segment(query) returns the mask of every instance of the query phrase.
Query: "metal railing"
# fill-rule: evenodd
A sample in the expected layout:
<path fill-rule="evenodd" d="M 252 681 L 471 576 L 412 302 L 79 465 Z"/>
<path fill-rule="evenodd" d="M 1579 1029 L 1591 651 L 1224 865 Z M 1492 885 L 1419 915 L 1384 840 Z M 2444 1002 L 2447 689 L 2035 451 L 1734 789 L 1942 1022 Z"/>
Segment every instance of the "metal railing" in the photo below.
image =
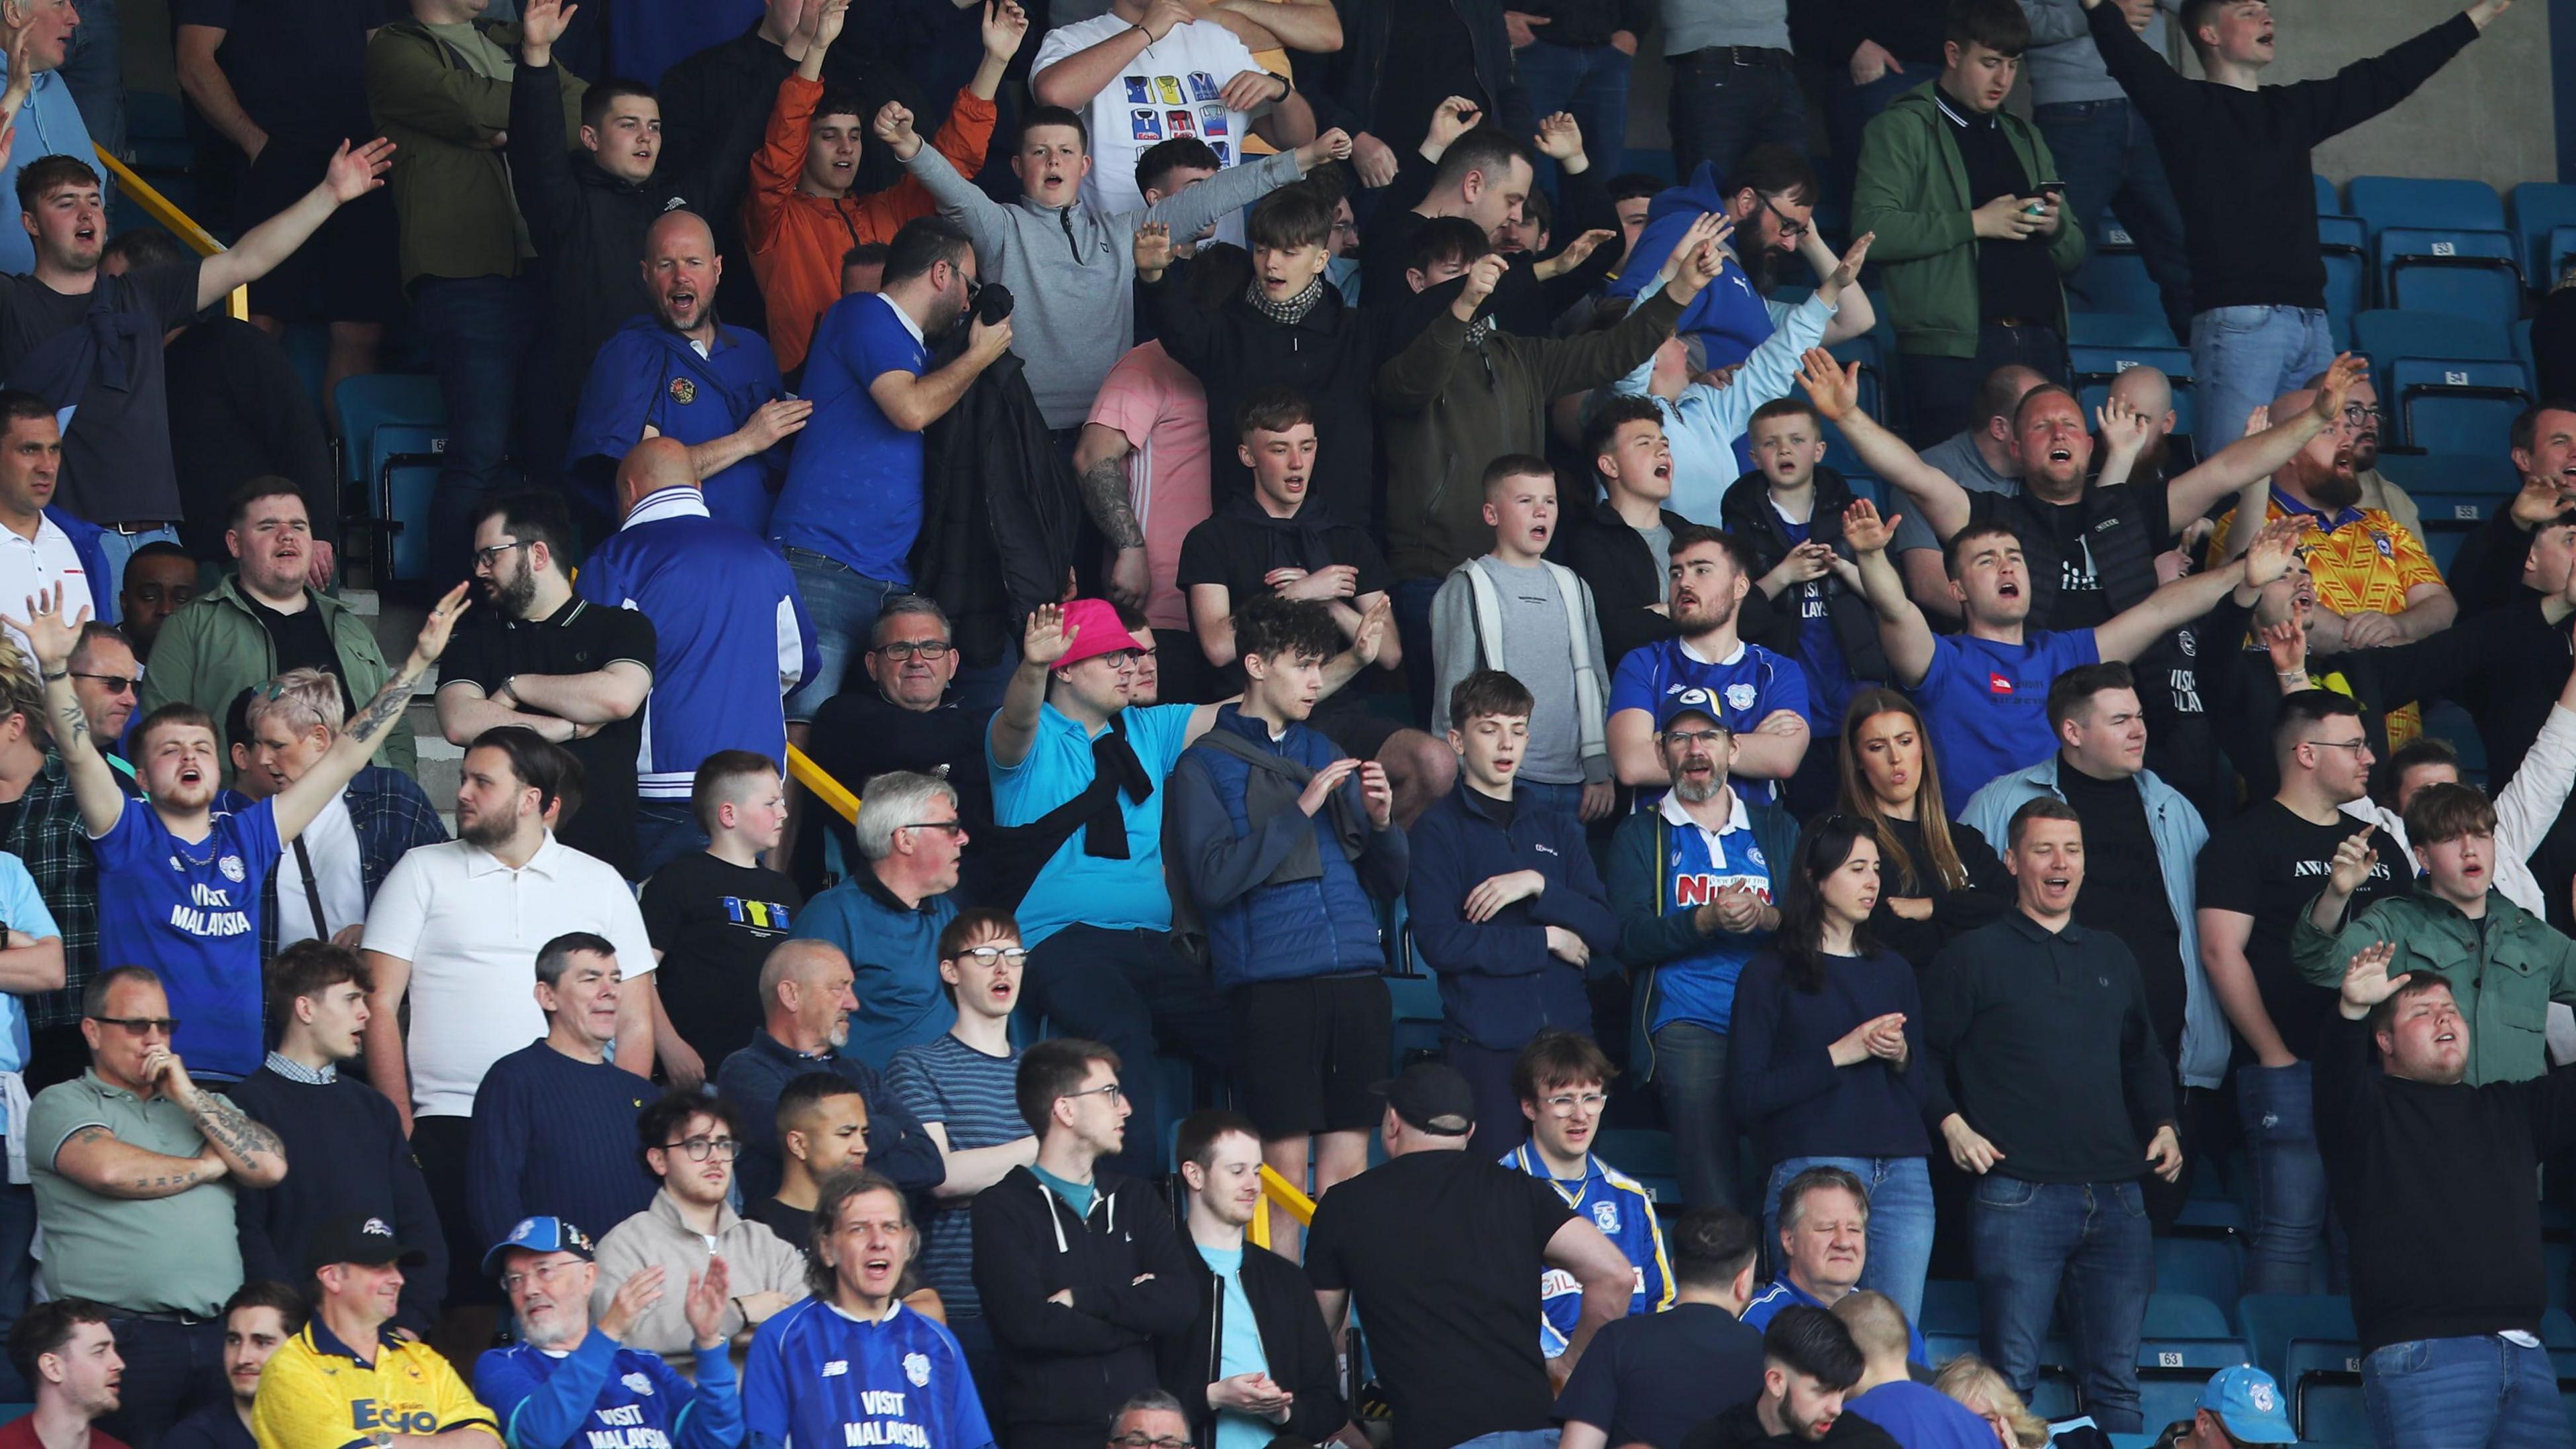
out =
<path fill-rule="evenodd" d="M 859 807 L 858 796 L 824 770 L 799 748 L 791 743 L 787 749 L 789 774 L 809 792 L 844 819 L 854 824 Z"/>
<path fill-rule="evenodd" d="M 1260 1181 L 1265 1202 L 1279 1204 L 1302 1226 L 1310 1226 L 1315 1208 L 1314 1200 L 1266 1164 L 1260 1168 Z M 1255 1212 L 1247 1231 L 1250 1241 L 1255 1245 L 1266 1249 L 1271 1246 L 1270 1215 L 1266 1210 Z"/>
<path fill-rule="evenodd" d="M 228 250 L 221 242 L 105 148 L 93 146 L 98 159 L 119 186 L 152 218 L 203 257 Z M 227 296 L 227 314 L 240 321 L 249 319 L 247 286 L 234 288 Z"/>

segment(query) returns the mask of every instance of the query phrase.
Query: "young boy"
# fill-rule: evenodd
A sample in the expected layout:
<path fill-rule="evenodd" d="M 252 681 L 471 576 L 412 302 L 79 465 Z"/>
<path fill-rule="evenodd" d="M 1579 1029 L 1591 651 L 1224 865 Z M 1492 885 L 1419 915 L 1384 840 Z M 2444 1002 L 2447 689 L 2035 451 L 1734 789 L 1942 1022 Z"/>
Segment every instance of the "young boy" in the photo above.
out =
<path fill-rule="evenodd" d="M 1425 812 L 1409 833 L 1412 861 L 1407 891 L 1416 948 L 1440 978 L 1448 1061 L 1474 1090 L 1476 1134 L 1470 1150 L 1497 1156 L 1520 1136 L 1512 1071 L 1520 1052 L 1543 1030 L 1554 1026 L 1590 1035 L 1591 1017 L 1583 980 L 1592 952 L 1612 949 L 1618 927 L 1578 823 L 1568 811 L 1523 809 L 1516 795 L 1516 775 L 1529 743 L 1534 699 L 1519 679 L 1498 670 L 1477 670 L 1449 691 L 1449 743 L 1460 759 L 1459 786 Z"/>
<path fill-rule="evenodd" d="M 1609 815 L 1614 798 L 1609 751 L 1603 729 L 1606 696 L 1600 627 L 1589 587 L 1569 569 L 1543 559 L 1558 517 L 1556 480 L 1551 466 L 1537 455 L 1513 453 L 1497 458 L 1485 469 L 1483 516 L 1494 537 L 1491 552 L 1452 569 L 1431 605 L 1435 699 L 1448 699 L 1464 677 L 1479 670 L 1497 670 L 1538 685 L 1547 702 L 1531 715 L 1521 783 L 1528 805 L 1593 822 Z M 1455 739 L 1464 722 L 1453 715 L 1442 721 Z"/>
<path fill-rule="evenodd" d="M 751 751 L 725 750 L 706 757 L 695 774 L 690 805 L 710 844 L 659 869 L 644 885 L 639 904 L 657 961 L 666 969 L 663 1006 L 674 1028 L 704 1063 L 713 1064 L 751 1040 L 763 1025 L 762 1005 L 756 983 L 770 948 L 790 935 L 795 914 L 803 909 L 802 893 L 787 875 L 762 865 L 762 856 L 780 843 L 785 815 L 784 783 L 777 762 Z"/>
<path fill-rule="evenodd" d="M 1183 755 L 1172 776 L 1169 823 L 1174 856 L 1204 921 L 1216 984 L 1228 1000 L 1242 1105 L 1261 1131 L 1265 1161 L 1289 1180 L 1303 1185 L 1312 1141 L 1317 1195 L 1367 1167 L 1367 1131 L 1381 1111 L 1369 1084 L 1382 1078 L 1390 1050 L 1390 1015 L 1378 906 L 1402 890 L 1408 867 L 1407 837 L 1392 822 L 1393 790 L 1384 766 L 1353 758 L 1304 721 L 1315 707 L 1323 662 L 1340 648 L 1340 633 L 1325 604 L 1262 594 L 1236 609 L 1233 626 L 1247 680 L 1241 703 L 1220 706 L 1215 726 Z M 1274 1213 L 1274 1241 L 1287 1251 L 1295 1231 L 1283 1213 Z"/>
<path fill-rule="evenodd" d="M 1637 1273 L 1637 1288 L 1629 1313 L 1660 1313 L 1674 1303 L 1674 1282 L 1650 1193 L 1642 1184 L 1597 1159 L 1590 1151 L 1601 1127 L 1609 1081 L 1618 1071 L 1594 1041 L 1573 1032 L 1551 1028 L 1535 1037 L 1513 1065 L 1513 1083 L 1522 1116 L 1530 1125 L 1530 1140 L 1502 1156 L 1503 1165 L 1549 1183 L 1572 1210 L 1587 1217 L 1617 1245 Z M 1581 1312 L 1581 1287 L 1570 1275 L 1551 1271 L 1541 1276 L 1541 1350 L 1552 1362 L 1564 1354 Z"/>

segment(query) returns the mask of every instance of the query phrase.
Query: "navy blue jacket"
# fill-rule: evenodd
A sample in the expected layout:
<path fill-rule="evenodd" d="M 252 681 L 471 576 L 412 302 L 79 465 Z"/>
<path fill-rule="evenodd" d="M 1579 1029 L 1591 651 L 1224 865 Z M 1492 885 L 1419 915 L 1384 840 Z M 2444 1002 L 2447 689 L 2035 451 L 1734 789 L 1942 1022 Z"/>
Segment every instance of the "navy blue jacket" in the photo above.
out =
<path fill-rule="evenodd" d="M 1170 779 L 1165 857 L 1179 865 L 1208 933 L 1215 984 L 1224 991 L 1251 982 L 1382 971 L 1386 964 L 1376 905 L 1401 891 L 1409 862 L 1406 836 L 1400 828 L 1375 829 L 1368 820 L 1355 771 L 1338 790 L 1367 837 L 1358 857 L 1346 859 L 1329 807 L 1308 818 L 1292 804 L 1254 823 L 1245 804 L 1252 763 L 1202 742 L 1184 752 Z M 1344 756 L 1337 744 L 1302 724 L 1292 724 L 1275 744 L 1261 722 L 1244 718 L 1235 704 L 1223 705 L 1213 729 L 1226 730 L 1317 771 Z M 1275 883 L 1268 881 L 1301 836 L 1315 840 L 1321 876 Z"/>
<path fill-rule="evenodd" d="M 1407 893 L 1416 947 L 1439 978 L 1447 1034 L 1493 1050 L 1516 1050 L 1548 1026 L 1592 1034 L 1584 970 L 1548 953 L 1544 928 L 1557 925 L 1575 933 L 1596 955 L 1606 957 L 1617 945 L 1618 927 L 1579 823 L 1570 816 L 1515 801 L 1508 829 L 1496 820 L 1494 801 L 1474 792 L 1462 778 L 1451 794 L 1425 811 L 1410 830 L 1413 861 Z M 1538 896 L 1513 902 L 1483 924 L 1469 921 L 1464 913 L 1465 898 L 1485 879 L 1526 869 L 1537 869 L 1548 884 Z"/>

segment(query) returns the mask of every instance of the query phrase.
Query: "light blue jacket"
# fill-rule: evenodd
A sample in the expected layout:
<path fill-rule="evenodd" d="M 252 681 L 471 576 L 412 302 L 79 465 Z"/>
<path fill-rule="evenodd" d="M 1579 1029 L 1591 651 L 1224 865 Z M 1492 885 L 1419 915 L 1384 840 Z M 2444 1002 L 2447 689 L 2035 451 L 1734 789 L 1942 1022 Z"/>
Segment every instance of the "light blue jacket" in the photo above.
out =
<path fill-rule="evenodd" d="M 1694 522 L 1716 524 L 1724 492 L 1751 466 L 1738 445 L 1756 408 L 1795 391 L 1803 352 L 1818 345 L 1838 308 L 1811 295 L 1795 306 L 1771 305 L 1776 325 L 1771 335 L 1748 355 L 1730 385 L 1724 388 L 1693 382 L 1676 400 L 1657 399 L 1673 459 L 1673 490 L 1667 507 Z M 1612 393 L 1647 396 L 1654 362 L 1651 358 L 1611 386 Z"/>
<path fill-rule="evenodd" d="M 74 156 L 95 170 L 104 170 L 96 155 L 90 134 L 78 110 L 70 90 L 58 71 L 47 70 L 36 73 L 28 99 L 17 118 L 14 142 L 5 165 L 0 165 L 0 192 L 14 208 L 16 179 L 26 164 L 45 156 L 58 154 Z M 0 273 L 25 274 L 34 272 L 33 238 L 15 221 L 0 230 Z M 0 57 L 0 79 L 5 79 L 5 57 Z"/>
<path fill-rule="evenodd" d="M 2181 1076 L 2187 1086 L 2215 1089 L 2224 1080 L 2232 1048 L 2231 1030 L 2203 968 L 2197 948 L 2195 861 L 2210 836 L 2201 816 L 2185 798 L 2148 769 L 2137 776 L 2169 903 L 2179 929 L 2186 988 L 2185 1024 L 2179 1057 Z M 1956 817 L 1999 846 L 2007 839 L 2010 817 L 2023 803 L 2043 795 L 2064 801 L 2058 782 L 2060 756 L 2054 755 L 2044 762 L 1994 779 L 1976 792 Z"/>

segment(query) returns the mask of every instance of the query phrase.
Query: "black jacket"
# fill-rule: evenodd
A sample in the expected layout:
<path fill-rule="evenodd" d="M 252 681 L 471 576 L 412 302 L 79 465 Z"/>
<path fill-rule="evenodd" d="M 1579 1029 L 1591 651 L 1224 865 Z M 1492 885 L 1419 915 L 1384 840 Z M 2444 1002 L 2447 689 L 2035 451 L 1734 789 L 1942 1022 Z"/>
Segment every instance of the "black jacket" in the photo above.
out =
<path fill-rule="evenodd" d="M 1772 1435 L 1762 1426 L 1755 1403 L 1739 1404 L 1695 1429 L 1683 1441 L 1680 1449 L 1794 1449 L 1809 1442 L 1855 1449 L 1897 1449 L 1896 1440 L 1883 1429 L 1856 1414 L 1844 1413 L 1838 1416 L 1821 1440 L 1807 1441 L 1793 1435 Z"/>
<path fill-rule="evenodd" d="M 1533 134 L 1536 122 L 1516 81 L 1501 0 L 1335 0 L 1345 40 L 1341 51 L 1328 55 L 1289 51 L 1299 88 L 1309 103 L 1320 128 L 1341 128 L 1353 135 L 1378 130 L 1382 90 L 1406 85 L 1406 77 L 1384 75 L 1396 4 L 1447 4 L 1454 8 L 1470 33 L 1475 72 L 1487 96 L 1498 98 L 1499 116 L 1491 116 L 1515 136 Z M 1422 137 L 1381 136 L 1401 157 L 1409 156 Z"/>
<path fill-rule="evenodd" d="M 1758 470 L 1741 477 L 1721 498 L 1721 526 L 1752 549 L 1756 560 L 1755 586 L 1748 590 L 1748 600 L 1762 592 L 1757 579 L 1779 565 L 1793 547 L 1776 512 L 1769 504 L 1767 478 Z M 1830 573 L 1819 581 L 1825 592 L 1827 614 L 1845 662 L 1854 677 L 1865 683 L 1890 683 L 1891 673 L 1879 635 L 1875 614 L 1866 601 Z M 1836 470 L 1819 466 L 1813 471 L 1814 506 L 1810 521 L 1812 540 L 1834 546 L 1846 558 L 1852 553 L 1843 542 L 1843 515 L 1855 496 Z M 1767 626 L 1759 634 L 1741 625 L 1738 633 L 1788 658 L 1802 658 L 1799 647 L 1800 620 L 1796 607 L 1774 600 Z"/>
<path fill-rule="evenodd" d="M 1339 1378 L 1336 1351 L 1324 1325 L 1310 1281 L 1296 1263 L 1248 1242 L 1243 1249 L 1242 1286 L 1251 1306 L 1271 1380 L 1294 1396 L 1290 1417 L 1277 1432 L 1320 1445 L 1350 1418 Z M 1162 1386 L 1180 1400 L 1201 1449 L 1214 1449 L 1216 1417 L 1207 1406 L 1205 1389 L 1219 1379 L 1225 1298 L 1223 1284 L 1186 1242 L 1182 1250 L 1192 1263 L 1197 1312 L 1185 1331 L 1158 1337 L 1155 1346 Z"/>
<path fill-rule="evenodd" d="M 1606 499 L 1568 503 L 1546 557 L 1572 570 L 1591 590 L 1602 635 L 1604 676 L 1614 673 L 1619 660 L 1632 649 L 1673 637 L 1678 632 L 1668 616 L 1655 608 L 1662 601 L 1664 581 L 1657 576 L 1653 550 L 1635 528 L 1629 525 Z M 1664 527 L 1677 531 L 1691 522 L 1666 508 L 1659 513 Z"/>
<path fill-rule="evenodd" d="M 1002 1361 L 999 1392 L 987 1385 L 986 1400 L 1003 1443 L 1016 1443 L 1033 1429 L 1039 1443 L 1080 1436 L 1096 1447 L 1111 1413 L 1132 1396 L 1159 1388 L 1152 1339 L 1186 1330 L 1199 1308 L 1199 1282 L 1206 1270 L 1179 1238 L 1169 1208 L 1148 1183 L 1099 1173 L 1091 1214 L 1083 1219 L 1024 1166 L 976 1196 L 971 1211 L 973 1280 Z M 1063 1289 L 1072 1293 L 1071 1307 L 1048 1301 Z"/>
<path fill-rule="evenodd" d="M 932 598 L 947 611 L 965 662 L 984 666 L 1000 659 L 1031 610 L 1062 596 L 1082 525 L 1082 507 L 1070 462 L 1053 441 L 1016 354 L 1004 353 L 925 434 L 922 526 L 911 554 L 914 592 Z M 933 360 L 942 366 L 958 347 L 952 340 Z"/>
<path fill-rule="evenodd" d="M 1650 0 L 1527 0 L 1527 4 L 1514 4 L 1513 9 L 1549 18 L 1550 24 L 1534 31 L 1540 42 L 1571 47 L 1608 45 L 1613 31 L 1625 30 L 1642 40 L 1657 8 Z"/>
<path fill-rule="evenodd" d="M 254 477 L 281 476 L 293 479 L 306 502 L 315 538 L 340 542 L 340 487 L 321 417 L 304 392 L 294 367 L 279 343 L 252 324 L 222 315 L 193 323 L 164 348 L 169 427 L 183 513 L 179 528 L 182 543 L 197 560 L 213 562 L 227 558 L 223 538 L 231 494 L 238 485 Z M 122 581 L 108 580 L 102 586 L 111 591 Z"/>

